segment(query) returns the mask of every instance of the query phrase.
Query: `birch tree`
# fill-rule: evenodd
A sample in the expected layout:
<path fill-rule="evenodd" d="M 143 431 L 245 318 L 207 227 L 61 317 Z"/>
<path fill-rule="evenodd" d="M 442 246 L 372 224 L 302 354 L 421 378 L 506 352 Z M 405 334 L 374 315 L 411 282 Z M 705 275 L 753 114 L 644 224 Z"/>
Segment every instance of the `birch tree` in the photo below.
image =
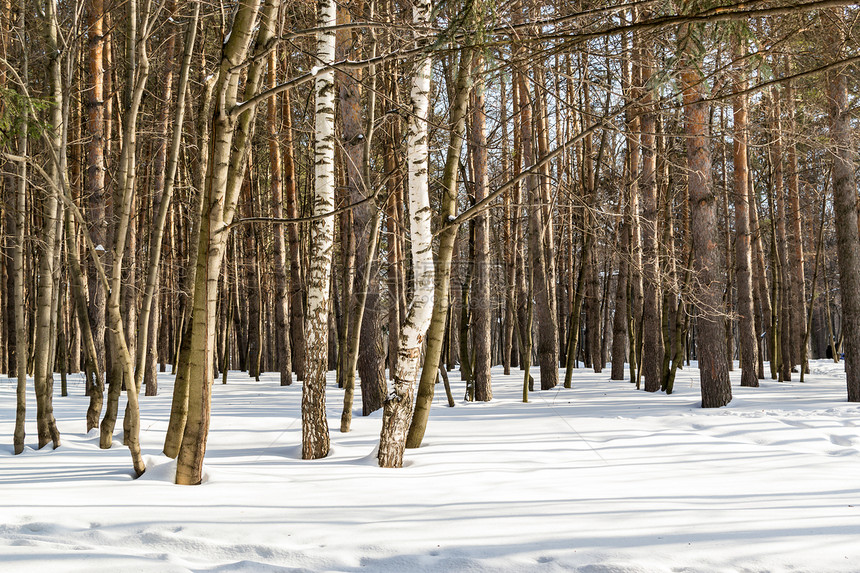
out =
<path fill-rule="evenodd" d="M 315 459 L 324 457 L 329 453 L 330 441 L 325 408 L 325 390 L 328 355 L 328 330 L 331 269 L 334 233 L 334 216 L 328 216 L 313 220 L 311 227 L 311 243 L 310 264 L 307 276 L 307 298 L 305 375 L 302 398 L 302 459 Z M 334 62 L 335 46 L 336 5 L 334 0 L 319 0 L 317 6 L 317 63 L 312 72 L 315 76 L 314 192 L 313 213 L 318 216 L 333 211 L 335 190 L 334 135 L 334 70 L 329 66 Z"/>
<path fill-rule="evenodd" d="M 413 406 L 414 383 L 418 373 L 421 347 L 433 314 L 434 302 L 434 268 L 429 197 L 428 163 L 429 159 L 428 118 L 430 85 L 432 62 L 428 52 L 419 58 L 413 80 L 410 94 L 411 108 L 407 128 L 407 147 L 409 214 L 413 268 L 413 292 L 399 343 L 397 367 L 393 382 L 393 390 L 385 400 L 378 456 L 380 467 L 394 468 L 401 467 Z M 422 29 L 430 24 L 431 0 L 417 0 L 413 7 L 413 25 Z"/>

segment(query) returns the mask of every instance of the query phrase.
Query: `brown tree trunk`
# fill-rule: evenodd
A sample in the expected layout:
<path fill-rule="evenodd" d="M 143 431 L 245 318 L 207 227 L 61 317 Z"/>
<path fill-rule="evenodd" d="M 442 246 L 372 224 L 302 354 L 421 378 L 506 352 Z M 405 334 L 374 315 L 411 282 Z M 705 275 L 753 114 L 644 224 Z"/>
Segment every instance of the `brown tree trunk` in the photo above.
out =
<path fill-rule="evenodd" d="M 290 336 L 292 367 L 298 381 L 304 381 L 306 355 L 304 301 L 303 297 L 304 285 L 302 276 L 299 223 L 287 224 L 290 261 L 290 297 L 289 301 L 290 319 Z M 283 93 L 282 112 L 284 123 L 284 160 L 283 167 L 286 216 L 290 218 L 297 218 L 299 214 L 293 144 L 291 103 L 289 90 Z"/>
<path fill-rule="evenodd" d="M 535 316 L 538 326 L 538 358 L 541 374 L 541 390 L 553 389 L 558 383 L 558 344 L 556 322 L 556 315 L 553 309 L 554 296 L 550 293 L 555 274 L 551 269 L 551 259 L 544 247 L 546 237 L 553 233 L 551 220 L 546 217 L 550 205 L 545 204 L 543 190 L 544 182 L 537 175 L 531 174 L 526 179 L 526 190 L 532 206 L 529 218 L 529 256 L 533 263 L 535 307 Z M 535 140 L 543 137 L 541 127 L 543 123 L 540 118 L 544 111 L 537 97 L 532 99 L 524 78 L 521 79 L 520 96 L 527 104 L 522 106 L 523 124 L 523 154 L 525 163 L 530 165 L 535 162 L 538 153 L 535 149 Z"/>
<path fill-rule="evenodd" d="M 774 241 L 777 260 L 776 273 L 776 287 L 778 291 L 778 325 L 777 334 L 779 342 L 779 381 L 791 381 L 792 357 L 791 332 L 794 326 L 791 321 L 790 276 L 786 227 L 785 192 L 783 177 L 782 137 L 780 100 L 777 90 L 772 89 L 771 127 L 772 141 L 770 148 L 770 158 L 772 170 L 772 195 L 776 208 Z"/>
<path fill-rule="evenodd" d="M 717 204 L 711 174 L 711 159 L 709 147 L 708 120 L 708 105 L 705 101 L 704 78 L 689 53 L 692 48 L 686 47 L 687 63 L 681 75 L 683 90 L 688 176 L 689 199 L 691 219 L 693 266 L 700 287 L 698 292 L 699 310 L 697 321 L 699 362 L 702 408 L 722 407 L 731 401 L 731 389 L 725 355 L 725 319 L 720 313 L 723 289 L 720 279 L 718 240 Z"/>
<path fill-rule="evenodd" d="M 802 372 L 809 373 L 806 345 L 807 318 L 805 310 L 806 302 L 802 217 L 800 201 L 800 184 L 797 148 L 795 113 L 795 97 L 792 83 L 788 82 L 784 96 L 790 138 L 787 142 L 789 226 L 788 247 L 793 262 L 790 275 L 791 293 L 791 317 L 792 329 L 791 333 L 792 355 L 792 365 L 800 365 Z M 791 75 L 791 67 L 787 65 L 786 75 Z"/>
<path fill-rule="evenodd" d="M 292 361 L 289 331 L 289 298 L 286 263 L 286 249 L 283 226 L 276 224 L 273 228 L 273 259 L 275 287 L 274 297 L 275 331 L 275 357 L 280 377 L 281 386 L 292 385 Z M 277 96 L 272 96 L 268 102 L 267 119 L 268 138 L 272 213 L 273 218 L 283 218 L 282 159 L 278 134 L 281 128 L 278 113 L 279 109 Z M 278 69 L 277 49 L 269 54 L 268 69 L 268 87 L 273 88 L 277 85 Z"/>
<path fill-rule="evenodd" d="M 848 402 L 860 402 L 860 238 L 857 220 L 857 189 L 855 180 L 856 156 L 851 143 L 851 127 L 847 93 L 848 77 L 846 69 L 838 69 L 828 73 L 828 86 L 827 99 L 830 122 L 830 134 L 833 160 L 832 175 L 834 209 L 836 222 L 838 264 L 839 270 L 840 294 L 842 301 L 842 322 Z M 836 46 L 843 45 L 840 39 L 830 44 Z"/>
<path fill-rule="evenodd" d="M 758 211 L 758 202 L 753 191 L 753 187 L 748 180 L 748 194 L 750 225 L 752 247 L 753 265 L 752 271 L 754 288 L 754 296 L 758 298 L 760 306 L 759 316 L 762 328 L 757 333 L 760 337 L 764 335 L 765 343 L 760 354 L 762 358 L 757 372 L 759 379 L 764 379 L 763 364 L 763 351 L 767 349 L 772 378 L 776 378 L 774 356 L 772 310 L 770 292 L 767 281 L 762 234 L 762 229 L 759 222 Z"/>
<path fill-rule="evenodd" d="M 87 148 L 87 160 L 88 164 L 86 172 L 87 212 L 90 226 L 89 233 L 97 247 L 101 244 L 103 253 L 107 242 L 107 232 L 105 178 L 106 169 L 105 152 L 106 140 L 109 136 L 105 122 L 105 72 L 107 62 L 105 56 L 104 17 L 105 13 L 103 0 L 87 0 L 89 36 L 88 44 L 89 84 L 87 105 L 88 115 L 86 124 L 89 141 Z M 88 265 L 89 307 L 89 320 L 92 326 L 93 334 L 97 355 L 97 367 L 100 373 L 105 373 L 105 311 L 106 296 L 102 282 L 97 276 L 93 265 Z"/>
<path fill-rule="evenodd" d="M 748 184 L 748 156 L 747 152 L 748 122 L 747 99 L 744 94 L 734 97 L 733 104 L 734 134 L 733 139 L 734 191 L 735 227 L 736 232 L 735 247 L 735 279 L 737 287 L 737 297 L 738 327 L 740 351 L 741 386 L 759 387 L 757 372 L 758 360 L 758 346 L 754 320 L 749 191 Z M 739 92 L 746 88 L 746 83 L 742 77 L 743 71 L 737 69 L 733 75 L 733 89 Z M 741 57 L 744 50 L 739 49 L 739 40 L 735 38 L 734 55 L 736 59 Z"/>

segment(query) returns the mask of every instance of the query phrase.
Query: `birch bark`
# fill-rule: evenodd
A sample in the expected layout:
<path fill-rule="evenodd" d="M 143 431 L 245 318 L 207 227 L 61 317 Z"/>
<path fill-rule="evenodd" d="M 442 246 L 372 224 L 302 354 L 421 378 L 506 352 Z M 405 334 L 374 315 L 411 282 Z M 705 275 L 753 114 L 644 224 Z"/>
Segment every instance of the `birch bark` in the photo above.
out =
<path fill-rule="evenodd" d="M 413 265 L 413 292 L 400 339 L 397 368 L 394 376 L 393 389 L 385 401 L 378 459 L 380 467 L 401 467 L 410 421 L 413 411 L 413 387 L 417 375 L 422 344 L 433 315 L 434 301 L 434 268 L 429 198 L 428 158 L 429 154 L 427 121 L 428 116 L 431 67 L 431 59 L 428 53 L 421 57 L 412 81 L 411 108 L 407 129 L 407 145 L 409 216 Z M 431 1 L 417 0 L 413 8 L 413 23 L 420 28 L 429 25 L 431 12 Z"/>
<path fill-rule="evenodd" d="M 325 408 L 325 394 L 327 363 L 329 306 L 334 228 L 334 215 L 313 221 L 311 228 L 311 244 L 310 261 L 307 279 L 306 355 L 305 360 L 306 374 L 303 384 L 302 407 L 302 459 L 315 459 L 325 457 L 329 452 L 330 440 Z M 313 212 L 315 216 L 334 210 L 335 188 L 334 139 L 334 69 L 324 67 L 334 61 L 335 47 L 336 3 L 332 0 L 318 0 L 317 64 L 314 68 L 316 101 L 315 106 L 314 190 Z"/>

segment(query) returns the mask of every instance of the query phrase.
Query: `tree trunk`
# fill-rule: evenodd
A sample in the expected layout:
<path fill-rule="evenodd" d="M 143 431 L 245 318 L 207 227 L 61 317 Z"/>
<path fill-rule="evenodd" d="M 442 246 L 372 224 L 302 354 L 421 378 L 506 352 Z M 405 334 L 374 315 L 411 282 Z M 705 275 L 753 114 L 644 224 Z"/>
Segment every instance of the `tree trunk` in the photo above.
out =
<path fill-rule="evenodd" d="M 60 445 L 60 437 L 53 414 L 51 390 L 53 383 L 53 365 L 50 360 L 55 342 L 52 336 L 52 305 L 54 294 L 55 253 L 59 207 L 55 189 L 59 189 L 64 176 L 65 160 L 65 147 L 62 133 L 63 119 L 63 94 L 60 59 L 62 54 L 58 47 L 59 26 L 57 21 L 56 4 L 52 1 L 48 1 L 45 12 L 47 25 L 46 32 L 49 51 L 48 80 L 51 104 L 48 123 L 49 139 L 53 159 L 48 166 L 48 175 L 51 179 L 50 184 L 53 188 L 47 192 L 42 202 L 42 228 L 39 236 L 45 241 L 39 262 L 39 267 L 34 335 L 34 356 L 33 373 L 37 404 L 38 447 L 42 448 L 49 442 L 53 442 L 54 449 Z"/>
<path fill-rule="evenodd" d="M 860 402 L 860 236 L 858 236 L 856 184 L 854 174 L 856 166 L 856 156 L 851 143 L 850 111 L 848 106 L 847 87 L 848 77 L 845 68 L 828 72 L 828 86 L 827 99 L 830 122 L 830 135 L 833 157 L 832 178 L 834 207 L 836 226 L 840 292 L 842 303 L 842 322 L 848 402 Z M 836 46 L 842 45 L 841 38 L 830 44 Z"/>
<path fill-rule="evenodd" d="M 663 379 L 662 375 L 663 347 L 660 306 L 661 292 L 658 239 L 658 205 L 656 175 L 657 156 L 655 132 L 657 123 L 653 111 L 650 107 L 653 97 L 649 84 L 652 80 L 653 70 L 653 49 L 640 44 L 639 52 L 642 58 L 641 76 L 640 80 L 644 110 L 640 117 L 641 135 L 642 170 L 640 176 L 640 186 L 642 202 L 641 230 L 642 234 L 643 284 L 644 290 L 642 318 L 643 346 L 641 361 L 641 367 L 644 374 L 644 391 L 655 392 L 661 388 Z"/>
<path fill-rule="evenodd" d="M 699 312 L 697 320 L 698 346 L 702 408 L 722 407 L 731 401 L 731 389 L 725 355 L 725 319 L 720 313 L 723 289 L 720 279 L 718 239 L 716 198 L 711 177 L 711 159 L 709 147 L 708 120 L 708 105 L 705 100 L 704 81 L 701 72 L 688 51 L 686 66 L 681 75 L 683 89 L 689 196 L 691 219 L 693 266 L 700 286 L 698 294 Z"/>
<path fill-rule="evenodd" d="M 306 363 L 306 376 L 303 386 L 302 409 L 302 459 L 315 459 L 327 456 L 329 451 L 329 435 L 325 406 L 325 393 L 328 350 L 329 306 L 334 228 L 334 216 L 314 220 L 311 227 L 311 242 L 310 265 L 307 278 Z M 334 72 L 330 67 L 316 72 L 314 89 L 316 95 L 315 112 L 314 182 L 314 215 L 320 215 L 334 210 L 335 180 L 334 147 Z M 336 32 L 330 28 L 336 26 L 336 6 L 332 0 L 318 0 L 317 27 L 323 29 L 317 33 L 317 61 L 324 66 L 334 61 Z"/>
<path fill-rule="evenodd" d="M 148 367 L 151 378 L 147 384 L 146 395 L 154 395 L 157 391 L 157 379 L 153 374 L 157 358 L 155 345 L 150 342 L 157 339 L 158 321 L 154 319 L 158 308 L 153 312 L 153 304 L 157 305 L 157 291 L 159 283 L 159 266 L 162 250 L 162 241 L 174 190 L 174 183 L 178 164 L 185 110 L 185 100 L 195 41 L 200 9 L 200 4 L 195 2 L 186 33 L 183 59 L 178 86 L 173 134 L 168 149 L 167 134 L 169 119 L 169 103 L 172 90 L 173 60 L 175 34 L 170 35 L 166 48 L 165 102 L 160 119 L 160 129 L 163 140 L 155 159 L 155 182 L 153 188 L 155 198 L 153 209 L 157 209 L 151 232 L 149 249 L 150 257 L 147 269 L 145 288 L 138 329 L 138 347 L 136 357 L 135 384 L 139 387 Z M 175 13 L 175 0 L 171 0 L 170 12 Z M 164 171 L 165 159 L 168 165 Z"/>
<path fill-rule="evenodd" d="M 88 0 L 87 8 L 89 33 L 88 64 L 89 77 L 87 131 L 89 142 L 87 148 L 86 188 L 88 197 L 87 212 L 90 224 L 89 232 L 94 244 L 102 246 L 103 253 L 107 242 L 107 228 L 108 224 L 105 214 L 106 195 L 105 188 L 105 153 L 106 141 L 109 137 L 105 120 L 105 71 L 107 62 L 105 56 L 104 17 L 105 13 L 103 0 Z M 105 372 L 105 309 L 106 295 L 102 281 L 97 276 L 93 265 L 88 265 L 89 307 L 89 320 L 91 324 L 97 353 L 97 367 L 100 373 Z"/>
<path fill-rule="evenodd" d="M 286 249 L 283 226 L 276 224 L 273 228 L 273 259 L 275 287 L 274 298 L 275 330 L 275 358 L 280 377 L 280 386 L 292 385 L 292 361 L 289 331 L 289 311 L 288 307 L 289 297 L 286 264 Z M 280 130 L 277 96 L 272 96 L 268 103 L 267 116 L 271 201 L 273 218 L 283 218 L 282 159 L 278 134 Z M 273 49 L 269 56 L 268 67 L 268 88 L 273 88 L 277 86 L 278 67 L 277 50 Z"/>
<path fill-rule="evenodd" d="M 735 280 L 737 287 L 737 302 L 739 342 L 740 346 L 741 386 L 759 387 L 757 372 L 758 358 L 758 346 L 754 320 L 750 215 L 748 180 L 748 156 L 747 152 L 748 124 L 747 99 L 744 94 L 734 97 L 733 104 L 734 134 L 733 139 L 734 191 L 735 227 L 736 234 L 735 245 Z M 746 89 L 746 83 L 742 77 L 743 70 L 736 70 L 733 75 L 733 89 L 738 92 Z M 740 48 L 740 39 L 735 39 L 733 58 L 740 59 L 745 51 Z"/>
<path fill-rule="evenodd" d="M 15 302 L 14 318 L 15 322 L 15 351 L 17 380 L 16 391 L 16 416 L 13 440 L 13 450 L 16 455 L 23 452 L 25 436 L 27 359 L 28 355 L 28 330 L 26 313 L 24 265 L 25 231 L 27 212 L 26 202 L 28 181 L 26 162 L 21 161 L 17 171 L 18 179 L 15 187 L 14 224 L 9 231 L 15 234 L 12 262 L 14 281 L 13 297 Z M 20 129 L 17 135 L 17 151 L 23 157 L 28 156 L 28 129 Z M 22 39 L 20 44 L 23 63 L 20 74 L 24 83 L 29 82 L 28 71 L 28 48 Z M 26 7 L 22 4 L 19 11 L 18 24 L 21 29 L 25 29 Z M 25 107 L 22 120 L 26 122 L 28 118 L 28 111 Z"/>
<path fill-rule="evenodd" d="M 298 381 L 305 380 L 306 345 L 305 330 L 304 301 L 303 297 L 304 285 L 302 277 L 299 228 L 299 223 L 287 224 L 290 261 L 290 297 L 289 301 L 290 319 L 290 336 L 292 367 Z M 298 217 L 298 204 L 295 169 L 293 155 L 292 116 L 289 90 L 283 94 L 282 112 L 284 123 L 284 188 L 286 216 L 294 219 Z"/>
<path fill-rule="evenodd" d="M 435 263 L 435 270 L 432 318 L 426 336 L 427 343 L 414 412 L 406 443 L 409 448 L 419 448 L 425 433 L 435 389 L 435 385 L 449 314 L 451 263 L 458 227 L 448 224 L 439 234 L 438 254 Z M 443 220 L 449 220 L 456 216 L 457 208 L 459 160 L 465 133 L 465 123 L 470 86 L 471 50 L 461 50 L 454 94 L 450 109 L 451 138 L 449 142 L 441 185 L 442 193 L 440 214 Z"/>
<path fill-rule="evenodd" d="M 490 290 L 490 237 L 489 212 L 485 210 L 474 219 L 474 250 L 472 312 L 472 329 L 475 358 L 473 368 L 475 401 L 492 401 L 492 390 L 490 370 L 492 365 L 491 316 L 492 312 Z M 485 199 L 489 191 L 487 153 L 485 98 L 485 87 L 483 78 L 484 60 L 479 53 L 474 62 L 478 78 L 472 94 L 471 141 L 475 190 L 474 197 L 476 202 Z"/>
<path fill-rule="evenodd" d="M 791 332 L 794 327 L 791 320 L 791 305 L 790 264 L 788 258 L 788 253 L 785 204 L 786 200 L 783 173 L 781 114 L 780 98 L 777 89 L 771 89 L 772 101 L 771 109 L 772 117 L 772 143 L 770 147 L 770 158 L 772 170 L 772 195 L 776 207 L 774 245 L 776 253 L 778 278 L 776 285 L 778 292 L 778 335 L 780 350 L 779 373 L 778 381 L 791 381 L 792 355 Z"/>
<path fill-rule="evenodd" d="M 222 59 L 216 92 L 219 96 L 215 105 L 209 168 L 204 191 L 200 235 L 197 247 L 195 281 L 190 333 L 190 350 L 186 359 L 189 379 L 187 420 L 177 459 L 176 483 L 184 485 L 199 484 L 203 476 L 203 461 L 208 433 L 213 365 L 218 282 L 228 234 L 219 230 L 232 222 L 242 182 L 245 178 L 250 143 L 253 133 L 256 106 L 252 106 L 237 114 L 238 89 L 241 72 L 229 62 L 246 60 L 260 5 L 259 0 L 252 0 L 238 5 L 233 17 L 229 35 L 222 49 Z M 266 59 L 260 55 L 274 36 L 274 24 L 279 5 L 279 0 L 267 0 L 260 16 L 254 57 L 246 73 L 243 99 L 247 101 L 256 96 L 262 81 Z"/>
<path fill-rule="evenodd" d="M 178 455 L 187 421 L 189 384 L 190 327 L 191 305 L 183 305 L 181 309 L 178 324 L 178 347 L 175 352 L 175 377 L 170 416 L 163 449 L 163 454 L 173 459 Z M 194 245 L 199 243 L 203 216 L 204 197 L 203 190 L 209 169 L 210 151 L 209 119 L 216 80 L 214 76 L 204 83 L 204 91 L 198 126 L 198 139 L 200 146 L 200 157 L 198 161 L 197 185 L 198 191 L 193 195 L 192 208 L 188 210 L 191 217 L 191 230 L 189 234 L 189 244 Z M 189 252 L 189 267 L 184 277 L 181 292 L 190 294 L 193 298 L 193 291 L 196 280 L 196 252 Z"/>
<path fill-rule="evenodd" d="M 788 82 L 784 96 L 785 106 L 788 122 L 788 128 L 791 138 L 787 143 L 788 179 L 788 194 L 789 224 L 788 248 L 793 262 L 790 275 L 791 293 L 791 313 L 792 332 L 791 337 L 793 365 L 800 365 L 801 372 L 809 373 L 807 353 L 808 341 L 806 337 L 807 327 L 805 282 L 804 273 L 804 254 L 802 220 L 800 200 L 800 186 L 795 118 L 795 98 L 792 83 Z M 786 76 L 792 74 L 791 69 L 787 62 Z"/>
<path fill-rule="evenodd" d="M 429 53 L 419 60 L 412 83 L 411 108 L 407 126 L 407 146 L 410 232 L 413 267 L 413 285 L 412 298 L 401 335 L 397 370 L 394 377 L 393 390 L 385 400 L 378 456 L 379 467 L 401 468 L 413 406 L 413 386 L 418 373 L 421 348 L 434 313 L 434 280 L 435 276 L 432 245 L 431 212 L 429 197 L 429 152 L 428 127 L 431 68 Z M 430 23 L 431 0 L 419 0 L 413 7 L 413 23 L 422 28 Z"/>

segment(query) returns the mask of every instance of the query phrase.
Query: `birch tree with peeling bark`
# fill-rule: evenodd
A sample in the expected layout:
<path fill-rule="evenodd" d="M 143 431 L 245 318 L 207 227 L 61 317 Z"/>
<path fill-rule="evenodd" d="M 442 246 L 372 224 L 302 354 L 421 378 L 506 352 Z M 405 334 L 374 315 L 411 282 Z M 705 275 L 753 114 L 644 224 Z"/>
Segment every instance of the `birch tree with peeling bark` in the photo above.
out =
<path fill-rule="evenodd" d="M 432 66 L 430 53 L 420 55 L 414 75 L 410 94 L 411 108 L 407 128 L 407 148 L 409 215 L 413 269 L 413 285 L 412 296 L 399 342 L 397 369 L 394 376 L 393 389 L 385 400 L 378 456 L 379 467 L 401 468 L 413 407 L 414 382 L 418 374 L 420 354 L 425 335 L 432 319 L 434 304 L 434 264 L 433 260 L 428 166 L 429 158 L 428 121 L 430 85 Z M 417 0 L 413 7 L 413 24 L 421 29 L 429 25 L 432 6 L 430 0 Z M 426 46 L 426 38 L 420 38 L 419 43 Z"/>

